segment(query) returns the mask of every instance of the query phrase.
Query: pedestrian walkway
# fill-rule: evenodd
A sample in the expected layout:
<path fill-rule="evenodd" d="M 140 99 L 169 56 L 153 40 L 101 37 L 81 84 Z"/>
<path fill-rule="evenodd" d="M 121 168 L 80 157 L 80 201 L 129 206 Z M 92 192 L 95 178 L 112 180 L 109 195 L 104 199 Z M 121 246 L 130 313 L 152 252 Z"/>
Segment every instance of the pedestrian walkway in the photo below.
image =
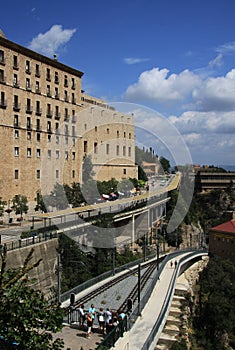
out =
<path fill-rule="evenodd" d="M 82 330 L 77 326 L 71 326 L 67 325 L 69 326 L 64 326 L 63 330 L 55 335 L 54 334 L 54 338 L 62 338 L 64 341 L 64 349 L 67 350 L 95 350 L 100 343 L 101 343 L 105 336 L 99 332 L 98 326 L 94 328 L 89 339 L 86 336 L 86 329 Z"/>

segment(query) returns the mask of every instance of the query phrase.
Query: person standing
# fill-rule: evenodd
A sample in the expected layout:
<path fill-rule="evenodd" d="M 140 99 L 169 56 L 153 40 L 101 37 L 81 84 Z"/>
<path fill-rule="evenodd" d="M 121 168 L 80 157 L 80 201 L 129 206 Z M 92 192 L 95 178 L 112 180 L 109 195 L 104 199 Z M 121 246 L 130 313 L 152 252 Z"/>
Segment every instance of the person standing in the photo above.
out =
<path fill-rule="evenodd" d="M 101 332 L 104 333 L 105 323 L 105 314 L 103 308 L 101 307 L 98 312 L 97 314 L 99 326 Z"/>
<path fill-rule="evenodd" d="M 78 309 L 79 315 L 79 324 L 80 326 L 84 326 L 84 323 L 86 318 L 84 308 L 84 304 L 81 304 Z"/>
<path fill-rule="evenodd" d="M 105 312 L 105 321 L 106 333 L 109 333 L 110 329 L 110 322 L 112 319 L 112 314 L 109 308 L 107 308 Z"/>
<path fill-rule="evenodd" d="M 94 327 L 94 323 L 96 312 L 96 308 L 95 310 L 94 304 L 91 304 L 91 306 L 88 311 L 91 315 L 92 319 L 92 327 Z"/>
<path fill-rule="evenodd" d="M 93 322 L 91 313 L 88 313 L 87 316 L 87 338 L 90 338 L 92 328 Z"/>

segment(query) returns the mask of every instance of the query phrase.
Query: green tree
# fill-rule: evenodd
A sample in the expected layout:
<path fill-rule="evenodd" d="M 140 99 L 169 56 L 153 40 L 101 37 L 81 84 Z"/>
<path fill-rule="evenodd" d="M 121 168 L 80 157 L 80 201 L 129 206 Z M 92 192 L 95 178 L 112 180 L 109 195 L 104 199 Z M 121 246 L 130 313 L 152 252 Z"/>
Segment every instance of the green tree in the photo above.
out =
<path fill-rule="evenodd" d="M 5 202 L 7 201 L 3 201 L 1 196 L 0 199 L 0 216 L 3 216 L 4 212 L 4 208 L 7 203 Z"/>
<path fill-rule="evenodd" d="M 11 344 L 14 342 L 18 343 L 17 350 L 58 350 L 63 348 L 63 340 L 58 338 L 54 340 L 52 335 L 62 329 L 63 311 L 58 305 L 48 303 L 41 291 L 35 290 L 31 287 L 33 282 L 30 278 L 28 272 L 38 266 L 41 260 L 31 264 L 33 253 L 33 249 L 31 250 L 22 267 L 15 269 L 6 269 L 7 257 L 7 253 L 5 248 L 1 254 L 0 290 L 0 335 L 2 339 L 1 349 L 8 350 L 12 350 L 16 348 Z"/>
<path fill-rule="evenodd" d="M 43 197 L 40 190 L 38 192 L 37 190 L 35 201 L 36 201 L 36 205 L 34 210 L 36 211 L 40 211 L 44 213 L 47 213 L 47 209 L 43 199 Z"/>
<path fill-rule="evenodd" d="M 169 159 L 168 161 L 165 157 L 161 156 L 160 158 L 160 162 L 164 171 L 165 172 L 169 172 L 170 170 L 170 164 Z"/>
<path fill-rule="evenodd" d="M 23 216 L 24 212 L 25 214 L 27 213 L 29 208 L 27 204 L 28 202 L 27 197 L 22 195 L 15 195 L 12 200 L 13 203 L 12 208 L 15 211 L 16 215 L 20 215 L 21 221 Z"/>

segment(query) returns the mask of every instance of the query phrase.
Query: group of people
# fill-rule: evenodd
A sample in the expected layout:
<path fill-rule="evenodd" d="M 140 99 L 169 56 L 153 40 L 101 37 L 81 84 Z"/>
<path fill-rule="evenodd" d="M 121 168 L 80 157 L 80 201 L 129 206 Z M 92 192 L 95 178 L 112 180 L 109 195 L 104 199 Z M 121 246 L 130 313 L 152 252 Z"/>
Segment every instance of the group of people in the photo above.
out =
<path fill-rule="evenodd" d="M 123 310 L 113 311 L 108 308 L 105 311 L 101 306 L 97 311 L 93 303 L 90 307 L 86 312 L 85 309 L 84 304 L 81 304 L 78 309 L 79 315 L 79 324 L 82 328 L 86 326 L 86 335 L 88 339 L 91 335 L 92 330 L 94 326 L 94 323 L 96 316 L 97 318 L 100 332 L 104 334 L 106 332 L 107 334 L 114 328 L 118 325 L 120 321 L 124 320 L 125 316 L 125 314 Z"/>

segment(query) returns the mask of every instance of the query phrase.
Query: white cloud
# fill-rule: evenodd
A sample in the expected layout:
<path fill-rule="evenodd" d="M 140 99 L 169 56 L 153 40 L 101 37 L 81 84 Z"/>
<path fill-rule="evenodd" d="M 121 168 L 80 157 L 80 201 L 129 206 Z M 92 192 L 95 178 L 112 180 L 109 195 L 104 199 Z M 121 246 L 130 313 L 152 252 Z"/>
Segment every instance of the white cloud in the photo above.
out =
<path fill-rule="evenodd" d="M 148 61 L 150 60 L 147 58 L 136 58 L 130 57 L 128 58 L 124 58 L 124 62 L 129 65 L 136 64 Z"/>
<path fill-rule="evenodd" d="M 217 111 L 227 111 L 235 109 L 235 98 L 234 100 L 235 92 L 235 69 L 233 69 L 225 75 L 221 77 L 209 78 L 201 84 L 201 86 L 194 89 L 193 94 L 193 98 L 197 105 L 201 110 L 208 111 L 212 110 Z"/>
<path fill-rule="evenodd" d="M 235 52 L 235 41 L 231 42 L 229 42 L 219 46 L 216 48 L 216 52 L 224 54 L 230 54 L 234 52 Z"/>
<path fill-rule="evenodd" d="M 220 52 L 214 59 L 209 62 L 209 65 L 208 63 L 209 68 L 219 67 L 223 65 L 223 56 Z"/>
<path fill-rule="evenodd" d="M 43 33 L 38 34 L 38 36 L 33 39 L 29 45 L 29 48 L 34 51 L 41 53 L 48 56 L 52 56 L 55 52 L 56 53 L 59 48 L 64 45 L 70 40 L 72 36 L 76 31 L 76 29 L 63 29 L 61 25 L 53 25 L 50 29 L 50 30 L 45 33 L 41 34 Z"/>
<path fill-rule="evenodd" d="M 173 125 L 177 128 L 181 134 L 210 134 L 214 133 L 219 134 L 235 134 L 235 112 L 231 111 L 232 112 L 220 113 L 212 111 L 208 112 L 192 111 L 187 111 L 182 114 L 180 117 L 172 116 L 168 119 L 173 123 Z"/>
<path fill-rule="evenodd" d="M 154 68 L 148 71 L 144 71 L 139 77 L 138 82 L 128 87 L 125 93 L 125 99 L 133 101 L 143 100 L 147 100 L 159 102 L 176 101 L 180 101 L 184 100 L 187 96 L 191 94 L 193 89 L 200 85 L 201 79 L 195 74 L 189 70 L 185 70 L 178 74 L 169 74 L 169 70 L 165 68 L 164 69 Z"/>

